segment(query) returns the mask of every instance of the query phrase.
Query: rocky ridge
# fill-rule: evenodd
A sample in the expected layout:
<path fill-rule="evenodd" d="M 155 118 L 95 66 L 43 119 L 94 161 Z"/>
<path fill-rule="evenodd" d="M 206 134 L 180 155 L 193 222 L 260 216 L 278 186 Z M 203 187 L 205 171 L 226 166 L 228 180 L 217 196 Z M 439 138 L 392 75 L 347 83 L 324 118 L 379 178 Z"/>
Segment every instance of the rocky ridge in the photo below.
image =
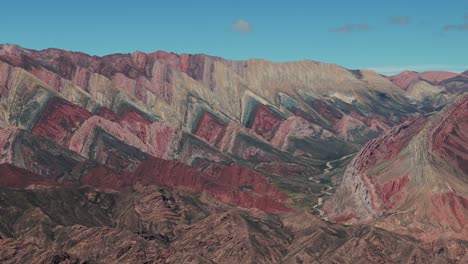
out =
<path fill-rule="evenodd" d="M 5 216 L 0 218 L 0 259 L 7 262 L 64 263 L 124 262 L 175 263 L 185 262 L 202 263 L 304 263 L 365 263 L 405 261 L 464 262 L 466 258 L 465 228 L 466 210 L 466 175 L 466 153 L 465 138 L 466 105 L 459 95 L 466 90 L 464 77 L 440 73 L 424 81 L 437 84 L 441 91 L 429 88 L 420 93 L 420 88 L 401 89 L 395 81 L 370 71 L 348 70 L 336 65 L 309 61 L 289 63 L 274 63 L 262 60 L 232 61 L 205 55 L 174 54 L 165 52 L 117 54 L 101 57 L 55 49 L 36 51 L 13 45 L 0 45 L 0 208 Z M 398 169 L 414 164 L 416 158 L 426 164 L 421 168 L 430 174 L 406 172 L 395 178 L 391 170 L 380 176 L 380 168 L 398 159 Z M 396 209 L 413 205 L 427 205 L 428 210 L 416 210 L 415 219 L 431 219 L 427 222 L 403 222 L 396 213 Z M 441 189 L 437 192 L 427 191 L 427 195 L 408 197 L 408 187 L 422 182 Z M 312 214 L 327 209 L 328 219 L 337 222 L 355 222 L 355 226 L 348 227 L 325 222 Z M 342 203 L 343 189 L 359 186 L 346 204 Z M 351 157 L 363 148 L 347 168 L 339 192 L 333 194 Z M 455 105 L 436 116 L 435 112 L 455 101 Z M 420 156 L 423 151 L 430 151 L 434 157 Z M 351 212 L 347 203 L 353 203 L 357 211 Z M 447 234 L 442 240 L 430 234 Z M 34 225 L 27 219 L 33 219 L 41 224 Z M 446 179 L 440 176 L 444 173 L 451 175 Z"/>

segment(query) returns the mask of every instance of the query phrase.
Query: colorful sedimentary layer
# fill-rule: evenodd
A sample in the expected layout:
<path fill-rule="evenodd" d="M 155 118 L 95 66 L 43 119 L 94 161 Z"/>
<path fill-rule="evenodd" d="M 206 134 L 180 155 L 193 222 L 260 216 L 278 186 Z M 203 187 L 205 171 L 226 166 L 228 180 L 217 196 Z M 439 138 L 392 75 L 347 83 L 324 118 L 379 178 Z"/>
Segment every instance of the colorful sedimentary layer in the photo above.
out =
<path fill-rule="evenodd" d="M 429 240 L 443 234 L 461 238 L 468 236 L 467 220 L 468 216 L 468 190 L 465 185 L 468 174 L 466 166 L 468 159 L 468 141 L 464 134 L 467 129 L 468 103 L 468 96 L 462 96 L 458 101 L 430 118 L 420 118 L 408 121 L 376 139 L 370 141 L 351 162 L 346 170 L 343 181 L 337 193 L 325 206 L 331 220 L 344 222 L 376 220 L 378 226 L 392 230 L 409 233 L 417 231 L 420 237 Z M 354 216 L 342 218 L 345 214 Z"/>
<path fill-rule="evenodd" d="M 449 260 L 464 262 L 467 256 L 459 253 L 468 248 L 459 238 L 466 234 L 466 221 L 467 99 L 461 99 L 440 114 L 432 114 L 455 100 L 468 87 L 464 75 L 423 74 L 427 78 L 405 89 L 398 88 L 400 81 L 365 70 L 348 70 L 336 65 L 310 61 L 275 63 L 262 60 L 232 61 L 205 55 L 175 54 L 166 52 L 118 54 L 101 57 L 55 49 L 36 51 L 12 45 L 0 45 L 0 261 L 23 262 L 156 262 L 245 263 L 364 262 L 431 261 L 445 263 Z M 341 222 L 374 222 L 350 227 L 325 223 L 308 210 L 324 215 L 319 206 L 330 196 L 324 208 L 330 220 Z M 374 226 L 424 239 L 426 244 Z M 441 240 L 433 240 L 442 229 L 448 237 Z M 360 149 L 359 153 L 343 173 L 344 167 Z M 342 185 L 335 195 L 333 190 L 341 180 Z M 414 214 L 401 213 L 410 208 Z"/>
<path fill-rule="evenodd" d="M 204 112 L 197 126 L 194 131 L 195 135 L 201 138 L 211 145 L 217 145 L 219 141 L 223 138 L 227 125 L 223 121 L 219 119 L 215 116 L 207 112 Z"/>
<path fill-rule="evenodd" d="M 466 175 L 468 175 L 468 163 L 466 162 L 468 159 L 468 145 L 466 144 L 468 141 L 468 100 L 461 100 L 456 103 L 445 113 L 444 117 L 440 119 L 438 124 L 432 129 L 432 140 L 431 144 L 434 152 L 438 154 L 443 159 L 448 162 L 452 162 L 457 167 Z"/>
<path fill-rule="evenodd" d="M 459 75 L 465 75 L 451 72 L 437 71 L 429 71 L 420 73 L 412 71 L 404 71 L 402 73 L 388 77 L 390 81 L 391 81 L 396 85 L 405 90 L 409 87 L 411 83 L 419 79 L 425 80 L 436 85 L 438 85 L 444 81 L 455 77 Z"/>
<path fill-rule="evenodd" d="M 267 140 L 271 140 L 282 121 L 281 117 L 277 115 L 274 111 L 264 105 L 259 104 L 255 110 L 254 119 L 252 122 L 251 127 L 254 132 Z"/>
<path fill-rule="evenodd" d="M 46 108 L 44 109 L 35 125 L 32 129 L 32 133 L 43 137 L 53 141 L 61 145 L 67 146 L 74 131 L 80 127 L 83 122 L 92 116 L 90 112 L 76 105 L 74 105 L 63 99 L 58 97 L 53 97 L 48 103 Z"/>
<path fill-rule="evenodd" d="M 454 95 L 460 94 L 468 91 L 468 75 L 465 73 L 458 73 L 439 71 L 431 71 L 419 73 L 417 72 L 406 71 L 397 75 L 389 76 L 388 79 L 397 86 L 406 91 L 405 92 L 406 96 L 421 101 L 427 101 L 426 105 L 430 107 L 440 108 Z"/>
<path fill-rule="evenodd" d="M 29 50 L 13 45 L 1 45 L 0 52 L 2 98 L 1 105 L 2 127 L 18 127 L 26 131 L 17 132 L 32 140 L 37 140 L 27 132 L 55 142 L 53 149 L 63 149 L 79 156 L 76 162 L 90 167 L 88 160 L 99 164 L 91 175 L 101 171 L 110 178 L 113 173 L 133 174 L 144 161 L 153 158 L 177 160 L 193 167 L 211 161 L 226 166 L 240 162 L 261 175 L 287 176 L 287 178 L 274 178 L 288 188 L 303 188 L 308 178 L 319 176 L 326 163 L 356 152 L 360 144 L 388 130 L 390 126 L 422 113 L 405 97 L 403 92 L 383 77 L 367 71 L 351 71 L 332 65 L 310 62 L 276 64 L 258 60 L 236 62 L 203 55 L 180 55 L 161 52 L 146 54 L 140 52 L 99 57 L 54 49 L 39 51 Z M 33 168 L 10 150 L 13 159 L 10 163 L 24 169 Z M 76 179 L 85 175 L 75 171 L 69 177 Z M 38 148 L 46 152 L 50 142 Z M 48 177 L 57 178 L 51 170 Z M 373 89 L 362 88 L 373 84 Z M 38 149 L 28 147 L 32 152 Z"/>

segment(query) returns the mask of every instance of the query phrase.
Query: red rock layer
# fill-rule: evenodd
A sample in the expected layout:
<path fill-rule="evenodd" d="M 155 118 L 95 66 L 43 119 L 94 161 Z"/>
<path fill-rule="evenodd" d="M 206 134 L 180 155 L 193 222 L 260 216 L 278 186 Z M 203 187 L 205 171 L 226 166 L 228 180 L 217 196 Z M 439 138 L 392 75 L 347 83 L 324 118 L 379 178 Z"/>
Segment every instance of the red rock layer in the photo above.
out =
<path fill-rule="evenodd" d="M 86 110 L 63 99 L 58 97 L 53 97 L 49 102 L 41 114 L 32 130 L 32 133 L 51 140 L 63 146 L 67 146 L 74 131 L 79 128 L 84 121 L 92 116 L 92 114 Z"/>
<path fill-rule="evenodd" d="M 215 88 L 211 75 L 214 62 L 222 59 L 200 55 L 177 54 L 160 51 L 148 54 L 137 52 L 130 54 L 115 54 L 102 57 L 92 56 L 78 52 L 72 52 L 56 49 L 50 49 L 39 51 L 23 49 L 17 46 L 11 46 L 1 54 L 1 59 L 14 66 L 25 69 L 59 92 L 66 86 L 62 79 L 69 80 L 89 92 L 92 86 L 91 75 L 95 73 L 105 76 L 110 79 L 114 85 L 133 94 L 140 100 L 146 100 L 145 90 L 149 89 L 155 94 L 167 101 L 172 100 L 173 92 L 172 71 L 182 72 L 197 80 L 204 82 L 211 88 Z"/>
<path fill-rule="evenodd" d="M 424 72 L 420 73 L 421 78 L 422 78 L 431 82 L 435 84 L 439 84 L 443 81 L 457 76 L 460 75 L 457 73 L 441 71 L 426 71 L 428 72 Z"/>
<path fill-rule="evenodd" d="M 286 150 L 288 146 L 288 141 L 289 137 L 323 136 L 324 137 L 331 136 L 332 134 L 319 126 L 311 123 L 301 117 L 297 117 L 289 117 L 286 121 L 282 122 L 274 136 L 270 141 L 272 145 L 273 145 L 281 149 Z"/>
<path fill-rule="evenodd" d="M 465 198 L 452 192 L 446 192 L 442 193 L 436 193 L 431 196 L 431 200 L 433 208 L 433 215 L 441 224 L 449 226 L 456 226 L 462 229 L 467 224 L 468 220 L 466 217 L 466 213 L 468 210 L 468 199 Z M 451 215 L 455 216 L 454 218 L 448 217 L 446 216 Z"/>
<path fill-rule="evenodd" d="M 372 140 L 368 144 L 367 143 L 354 160 L 352 165 L 354 169 L 354 176 L 365 171 L 379 161 L 383 161 L 388 160 L 397 154 L 408 142 L 415 135 L 420 132 L 421 129 L 426 123 L 428 119 L 420 117 L 409 120 L 398 126 L 393 128 L 388 132 L 380 137 Z"/>
<path fill-rule="evenodd" d="M 208 112 L 204 112 L 201 117 L 193 133 L 199 137 L 203 139 L 210 144 L 210 145 L 216 146 L 223 137 L 225 133 L 226 127 L 226 123 L 222 121 L 218 118 Z"/>
<path fill-rule="evenodd" d="M 267 140 L 271 140 L 282 121 L 282 118 L 271 109 L 269 107 L 259 103 L 256 107 L 255 117 L 251 127 L 253 131 Z"/>
<path fill-rule="evenodd" d="M 424 72 L 420 73 L 412 71 L 404 71 L 402 73 L 388 77 L 389 80 L 399 87 L 405 90 L 416 80 L 420 79 L 425 80 L 433 84 L 437 85 L 441 83 L 442 81 L 458 76 L 459 74 L 451 72 L 437 71 L 432 71 Z"/>
<path fill-rule="evenodd" d="M 140 114 L 132 110 L 128 110 L 123 113 L 121 113 L 119 123 L 125 128 L 142 140 L 145 144 L 146 142 L 146 138 L 149 132 L 148 131 L 148 127 L 152 122 L 147 119 Z"/>
<path fill-rule="evenodd" d="M 447 110 L 447 112 L 434 127 L 431 132 L 432 136 L 432 145 L 434 152 L 441 156 L 445 160 L 452 163 L 462 171 L 468 179 L 468 100 L 468 96 L 465 96 Z"/>
<path fill-rule="evenodd" d="M 338 111 L 324 101 L 318 99 L 314 99 L 309 103 L 311 107 L 315 110 L 326 120 L 332 124 L 336 122 L 340 119 L 341 119 L 343 115 Z"/>
<path fill-rule="evenodd" d="M 367 175 L 367 171 L 375 165 L 390 159 L 399 153 L 407 144 L 424 126 L 428 119 L 420 117 L 407 121 L 401 125 L 394 128 L 385 134 L 373 140 L 366 144 L 350 165 L 352 177 L 361 177 L 369 196 L 370 206 L 380 214 L 383 208 L 379 208 L 381 203 L 384 208 L 391 208 L 401 199 L 404 194 L 404 189 L 409 180 L 408 176 L 402 176 L 397 179 L 386 182 L 379 185 L 379 179 L 372 175 Z"/>
<path fill-rule="evenodd" d="M 404 190 L 409 180 L 408 176 L 404 176 L 394 180 L 392 180 L 383 184 L 381 187 L 377 186 L 379 195 L 381 200 L 386 208 L 391 208 L 397 203 L 401 200 Z"/>
<path fill-rule="evenodd" d="M 9 164 L 0 164 L 0 186 L 11 188 L 23 189 L 32 186 L 36 185 L 45 186 L 56 186 L 60 185 L 59 183 L 45 179 L 33 173 L 23 169 L 14 166 Z"/>
<path fill-rule="evenodd" d="M 74 170 L 72 177 L 82 184 L 110 190 L 121 190 L 131 186 L 138 181 L 149 184 L 174 187 L 196 193 L 205 192 L 227 203 L 249 208 L 256 208 L 269 212 L 282 212 L 290 210 L 283 203 L 288 199 L 264 176 L 247 168 L 236 165 L 228 166 L 213 164 L 203 168 L 203 172 L 196 168 L 185 165 L 180 162 L 158 159 L 150 155 L 159 155 L 164 156 L 171 152 L 171 144 L 179 143 L 176 130 L 158 123 L 144 126 L 151 132 L 147 138 L 149 144 L 145 144 L 116 123 L 97 116 L 89 117 L 90 113 L 85 112 L 88 118 L 77 130 L 75 126 L 83 120 L 80 109 L 67 104 L 63 107 L 55 108 L 58 104 L 54 101 L 48 106 L 55 111 L 50 111 L 49 115 L 41 117 L 33 132 L 40 133 L 57 130 L 56 136 L 50 136 L 51 140 L 63 145 L 71 137 L 69 148 L 92 160 L 92 163 L 87 163 L 85 171 L 80 177 L 80 173 L 84 164 L 80 155 L 78 161 L 71 161 L 70 165 L 79 167 L 68 168 L 68 163 L 56 163 L 63 171 Z M 41 144 L 40 153 L 34 153 L 36 148 L 26 149 L 29 153 L 23 153 L 12 149 L 8 151 L 2 161 L 8 163 L 21 163 L 22 155 L 45 155 L 49 148 L 58 148 L 52 143 L 47 141 Z M 0 137 L 0 142 L 9 147 L 15 140 L 16 130 L 1 130 Z M 47 162 L 43 162 L 37 170 L 40 176 L 49 170 Z M 27 182 L 49 184 L 27 176 Z M 5 184 L 12 185 L 13 177 L 5 177 Z M 200 148 L 197 144 L 184 143 L 189 148 Z M 52 167 L 55 174 L 59 175 L 58 167 Z M 49 127 L 44 126 L 52 120 L 55 122 Z M 52 155 L 57 155 L 58 149 L 53 149 Z M 201 150 L 195 149 L 195 155 L 199 155 Z M 32 135 L 26 140 L 35 140 Z M 27 132 L 23 130 L 22 135 L 27 136 Z M 67 110 L 65 116 L 61 110 Z M 203 157 L 210 157 L 207 153 Z M 13 161 L 12 156 L 17 157 Z"/>
<path fill-rule="evenodd" d="M 376 220 L 381 226 L 404 233 L 418 232 L 421 239 L 432 239 L 441 234 L 448 234 L 455 237 L 462 237 L 467 235 L 468 195 L 465 186 L 467 175 L 468 148 L 466 131 L 468 131 L 468 96 L 464 96 L 450 106 L 430 118 L 418 118 L 407 121 L 403 124 L 392 129 L 386 134 L 369 142 L 351 162 L 346 170 L 344 178 L 335 196 L 325 204 L 324 210 L 329 212 L 332 220 L 348 221 L 353 220 L 361 221 Z"/>
<path fill-rule="evenodd" d="M 249 169 L 235 165 L 225 167 L 218 164 L 204 170 L 204 174 L 190 167 L 175 161 L 169 161 L 158 159 L 152 159 L 143 162 L 135 173 L 135 178 L 145 184 L 155 184 L 165 186 L 175 187 L 193 192 L 206 192 L 210 194 L 224 202 L 250 208 L 256 208 L 268 212 L 283 212 L 290 210 L 282 203 L 287 197 L 277 191 L 276 187 L 272 185 L 266 177 Z M 243 188 L 242 192 L 239 188 Z"/>
<path fill-rule="evenodd" d="M 128 188 L 132 186 L 133 180 L 133 174 L 126 172 L 117 172 L 116 170 L 100 165 L 98 165 L 87 170 L 85 174 L 80 178 L 80 184 L 90 186 L 106 190 L 113 190 L 117 191 L 122 190 Z"/>
<path fill-rule="evenodd" d="M 400 74 L 388 77 L 389 80 L 399 87 L 405 90 L 406 90 L 411 83 L 415 80 L 419 78 L 418 72 L 406 71 L 401 73 Z"/>
<path fill-rule="evenodd" d="M 146 144 L 146 139 L 148 135 L 148 127 L 152 122 L 135 111 L 131 109 L 127 109 L 118 115 L 113 112 L 106 107 L 102 107 L 97 111 L 96 115 L 100 116 L 110 121 L 118 123 L 124 128 L 139 138 Z"/>

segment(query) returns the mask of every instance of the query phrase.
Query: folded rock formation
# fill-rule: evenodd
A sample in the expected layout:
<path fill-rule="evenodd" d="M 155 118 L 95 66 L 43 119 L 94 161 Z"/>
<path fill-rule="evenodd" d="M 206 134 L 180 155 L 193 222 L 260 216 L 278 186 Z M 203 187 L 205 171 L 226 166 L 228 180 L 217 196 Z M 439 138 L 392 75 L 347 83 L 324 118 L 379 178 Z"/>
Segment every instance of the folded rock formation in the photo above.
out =
<path fill-rule="evenodd" d="M 13 45 L 0 45 L 0 263 L 11 263 L 297 263 L 456 262 L 467 262 L 467 135 L 468 104 L 466 74 L 438 73 L 406 73 L 388 78 L 366 70 L 349 70 L 336 65 L 310 61 L 275 63 L 262 60 L 232 61 L 206 55 L 175 54 L 166 52 L 118 54 L 101 57 L 55 49 L 36 51 Z M 326 221 L 356 223 L 352 227 Z"/>
<path fill-rule="evenodd" d="M 335 196 L 326 203 L 326 207 L 332 220 L 339 222 L 376 221 L 376 225 L 391 230 L 417 235 L 421 238 L 430 239 L 445 236 L 464 238 L 468 237 L 468 190 L 466 186 L 468 178 L 468 134 L 468 96 L 462 96 L 459 100 L 439 113 L 430 117 L 421 117 L 408 121 L 366 144 L 346 169 L 342 182 Z"/>

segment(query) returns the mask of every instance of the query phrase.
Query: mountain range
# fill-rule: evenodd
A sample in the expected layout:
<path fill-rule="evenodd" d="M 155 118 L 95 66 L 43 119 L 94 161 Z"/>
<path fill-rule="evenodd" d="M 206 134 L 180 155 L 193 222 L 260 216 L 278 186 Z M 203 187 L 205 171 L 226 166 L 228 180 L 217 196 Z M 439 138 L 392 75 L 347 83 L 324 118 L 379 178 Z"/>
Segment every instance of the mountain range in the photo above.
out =
<path fill-rule="evenodd" d="M 0 45 L 0 262 L 9 263 L 468 263 L 468 73 L 434 72 L 406 72 L 393 76 L 384 76 L 369 70 L 350 70 L 334 64 L 306 61 L 280 63 L 257 59 L 236 61 L 201 54 L 147 53 L 115 54 L 101 57 L 57 49 L 32 50 L 13 45 Z"/>

